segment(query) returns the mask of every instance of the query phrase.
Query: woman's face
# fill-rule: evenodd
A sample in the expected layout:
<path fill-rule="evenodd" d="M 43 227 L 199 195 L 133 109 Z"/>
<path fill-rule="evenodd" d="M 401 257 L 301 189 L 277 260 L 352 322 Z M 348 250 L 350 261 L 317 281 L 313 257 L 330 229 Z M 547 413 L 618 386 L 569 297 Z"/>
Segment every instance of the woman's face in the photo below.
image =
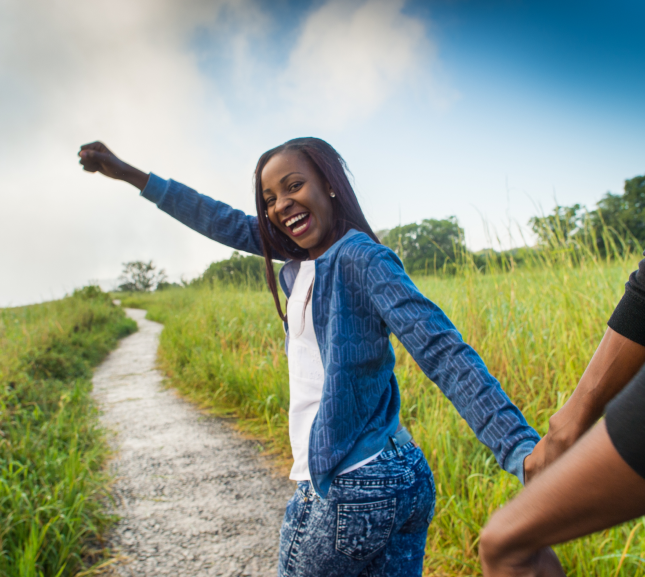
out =
<path fill-rule="evenodd" d="M 330 185 L 322 179 L 310 161 L 303 155 L 294 151 L 273 155 L 261 172 L 261 183 L 269 219 L 274 226 L 294 241 L 302 248 L 309 251 L 310 258 L 314 259 L 323 254 L 333 243 L 333 211 Z"/>

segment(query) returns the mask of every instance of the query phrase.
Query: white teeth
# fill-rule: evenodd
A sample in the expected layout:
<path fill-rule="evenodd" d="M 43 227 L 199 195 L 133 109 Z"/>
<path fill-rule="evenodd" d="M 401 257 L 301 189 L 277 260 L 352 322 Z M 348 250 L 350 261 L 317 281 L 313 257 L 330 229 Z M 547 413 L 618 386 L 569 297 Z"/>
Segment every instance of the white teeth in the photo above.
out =
<path fill-rule="evenodd" d="M 301 225 L 295 228 L 294 228 L 292 232 L 295 234 L 306 228 L 307 224 L 308 223 L 305 223 Z"/>
<path fill-rule="evenodd" d="M 297 215 L 285 222 L 285 226 L 290 226 L 294 224 L 300 220 L 308 216 L 308 213 L 302 213 L 298 215 Z"/>

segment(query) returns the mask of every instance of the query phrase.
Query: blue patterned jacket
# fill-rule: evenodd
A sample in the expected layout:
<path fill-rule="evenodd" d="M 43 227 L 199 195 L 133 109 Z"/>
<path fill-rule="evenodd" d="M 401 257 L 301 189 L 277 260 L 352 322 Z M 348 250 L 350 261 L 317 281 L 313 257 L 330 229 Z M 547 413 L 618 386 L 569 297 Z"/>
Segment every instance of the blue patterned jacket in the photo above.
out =
<path fill-rule="evenodd" d="M 421 294 L 404 270 L 402 263 L 392 250 L 376 243 L 363 233 L 351 230 L 315 261 L 315 279 L 312 296 L 314 328 L 320 349 L 325 376 L 321 403 L 310 433 L 309 466 L 313 486 L 320 496 L 325 497 L 332 482 L 339 472 L 379 452 L 397 429 L 399 422 L 400 396 L 394 372 L 395 356 L 389 337 L 392 332 L 410 353 L 423 371 L 441 389 L 475 433 L 478 439 L 492 450 L 501 467 L 523 480 L 523 462 L 540 438 L 505 393 L 474 349 L 467 344 L 441 309 Z M 208 237 L 233 248 L 261 256 L 262 250 L 256 217 L 243 213 L 172 180 L 164 180 L 153 174 L 141 194 L 176 219 Z M 280 271 L 280 283 L 288 298 L 300 266 L 298 261 L 287 261 Z"/>

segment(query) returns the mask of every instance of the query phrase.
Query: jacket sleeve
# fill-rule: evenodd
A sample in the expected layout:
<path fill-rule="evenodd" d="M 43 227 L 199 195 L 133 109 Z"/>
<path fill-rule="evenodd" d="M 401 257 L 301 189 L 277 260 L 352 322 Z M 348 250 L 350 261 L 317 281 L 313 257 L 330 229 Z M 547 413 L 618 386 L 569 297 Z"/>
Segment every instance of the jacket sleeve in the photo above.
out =
<path fill-rule="evenodd" d="M 375 255 L 370 259 L 366 274 L 366 285 L 371 302 L 385 323 L 401 342 L 423 371 L 442 391 L 469 425 L 479 440 L 492 450 L 500 466 L 523 481 L 523 459 L 529 455 L 540 438 L 536 431 L 530 427 L 520 410 L 514 405 L 473 348 L 464 342 L 460 334 L 441 309 L 422 294 L 407 275 L 400 260 L 389 248 L 379 246 Z"/>
<path fill-rule="evenodd" d="M 157 207 L 189 227 L 209 238 L 232 248 L 256 255 L 263 255 L 257 217 L 249 215 L 222 202 L 217 201 L 173 180 L 165 180 L 151 173 L 147 185 L 141 192 L 142 196 L 155 203 Z M 285 260 L 280 255 L 274 254 L 274 259 Z"/>
<path fill-rule="evenodd" d="M 638 270 L 633 272 L 625 286 L 625 292 L 608 322 L 608 326 L 621 335 L 641 345 L 645 346 L 645 258 L 639 262 Z"/>

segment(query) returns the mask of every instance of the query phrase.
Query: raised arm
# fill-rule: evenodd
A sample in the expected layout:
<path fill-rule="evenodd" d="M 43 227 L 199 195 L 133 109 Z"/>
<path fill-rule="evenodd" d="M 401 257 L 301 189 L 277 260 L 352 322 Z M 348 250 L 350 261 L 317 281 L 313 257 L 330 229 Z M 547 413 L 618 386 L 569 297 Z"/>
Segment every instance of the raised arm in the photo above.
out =
<path fill-rule="evenodd" d="M 92 143 L 82 145 L 78 154 L 80 158 L 79 162 L 87 172 L 98 172 L 110 178 L 127 182 L 142 191 L 147 184 L 149 175 L 122 161 L 102 143 L 97 141 Z"/>
<path fill-rule="evenodd" d="M 108 177 L 127 182 L 140 189 L 142 196 L 153 202 L 162 210 L 189 227 L 205 236 L 232 248 L 261 256 L 263 252 L 258 226 L 257 217 L 245 214 L 242 210 L 234 209 L 225 203 L 217 201 L 173 180 L 165 180 L 151 173 L 147 174 L 122 161 L 100 142 L 83 145 L 79 151 L 80 161 L 86 171 L 93 172 L 100 172 Z M 283 260 L 281 256 L 274 253 L 273 258 Z"/>
<path fill-rule="evenodd" d="M 540 438 L 536 431 L 528 425 L 522 413 L 510 400 L 474 349 L 464 342 L 460 334 L 441 309 L 424 296 L 417 288 L 405 272 L 402 263 L 392 251 L 384 247 L 379 247 L 367 267 L 367 284 L 371 301 L 386 324 L 413 357 L 423 371 L 442 391 L 469 425 L 479 440 L 491 449 L 501 467 L 523 481 L 523 460 L 529 455 Z"/>

